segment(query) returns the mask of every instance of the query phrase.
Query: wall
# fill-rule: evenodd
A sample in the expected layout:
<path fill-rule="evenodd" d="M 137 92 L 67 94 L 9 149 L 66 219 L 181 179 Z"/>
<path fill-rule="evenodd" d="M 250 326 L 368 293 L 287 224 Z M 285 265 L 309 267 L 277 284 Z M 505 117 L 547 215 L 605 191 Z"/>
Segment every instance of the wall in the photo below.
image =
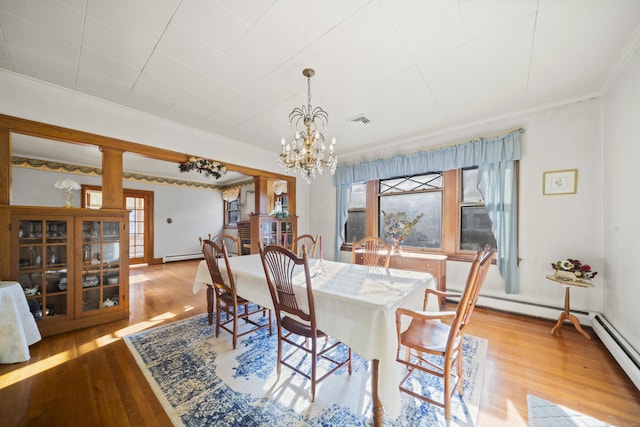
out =
<path fill-rule="evenodd" d="M 198 238 L 221 232 L 223 225 L 223 205 L 221 193 L 213 190 L 195 189 L 125 181 L 124 188 L 154 191 L 154 257 L 159 258 L 167 256 L 201 253 Z M 12 204 L 32 206 L 64 206 L 62 190 L 53 188 L 53 183 L 64 177 L 70 177 L 81 184 L 101 185 L 101 177 L 80 175 L 13 167 Z M 81 207 L 81 191 L 74 191 L 72 203 L 73 207 Z M 167 217 L 172 219 L 171 225 L 167 221 Z"/>
<path fill-rule="evenodd" d="M 635 269 L 640 259 L 640 233 L 637 216 L 640 209 L 638 185 L 640 181 L 640 169 L 637 164 L 640 159 L 640 145 L 638 141 L 640 130 L 640 48 L 632 56 L 624 69 L 608 92 L 604 99 L 603 164 L 604 246 L 606 276 L 606 291 L 604 295 L 603 313 L 612 324 L 630 343 L 636 350 L 640 350 L 640 330 L 638 326 L 638 311 L 637 304 L 640 299 L 640 287 L 637 281 Z"/>
<path fill-rule="evenodd" d="M 271 171 L 279 171 L 277 156 L 273 152 L 160 118 L 125 107 L 6 71 L 0 69 L 0 113 L 12 116 L 33 120 L 152 146 L 210 158 L 225 162 Z"/>
<path fill-rule="evenodd" d="M 593 99 L 522 114 L 409 143 L 403 143 L 400 151 L 397 146 L 384 147 L 368 157 L 385 157 L 400 152 L 409 153 L 432 146 L 461 142 L 485 135 L 490 135 L 521 126 L 527 131 L 522 136 L 523 157 L 520 163 L 519 200 L 519 255 L 521 259 L 519 273 L 521 292 L 514 295 L 504 293 L 504 284 L 495 266 L 492 266 L 482 291 L 482 304 L 551 318 L 557 317 L 564 301 L 564 289 L 543 277 L 552 272 L 550 263 L 560 259 L 577 258 L 592 265 L 600 274 L 594 281 L 595 287 L 589 290 L 577 289 L 572 292 L 572 309 L 601 312 L 605 278 L 602 252 L 601 141 L 601 99 Z M 545 170 L 578 169 L 578 190 L 576 195 L 542 196 L 542 177 Z M 464 283 L 469 264 L 447 261 L 447 283 L 450 288 L 459 289 Z M 325 230 L 335 226 L 335 189 L 331 189 L 333 195 L 312 200 L 311 211 L 317 211 L 332 198 L 331 217 L 317 216 L 316 221 L 323 221 Z M 325 235 L 325 256 L 333 254 L 335 231 Z M 341 259 L 347 261 L 350 254 L 342 253 Z M 513 304 L 515 300 L 529 305 Z M 352 159 L 360 159 L 359 154 L 354 154 Z M 546 309 L 539 306 L 548 306 L 555 309 Z"/>

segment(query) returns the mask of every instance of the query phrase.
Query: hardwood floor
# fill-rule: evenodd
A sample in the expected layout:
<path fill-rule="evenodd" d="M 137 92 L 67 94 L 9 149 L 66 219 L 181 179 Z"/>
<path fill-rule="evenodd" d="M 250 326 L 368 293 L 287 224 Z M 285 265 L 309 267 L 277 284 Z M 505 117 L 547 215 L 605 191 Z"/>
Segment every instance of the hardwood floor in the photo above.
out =
<path fill-rule="evenodd" d="M 30 347 L 32 357 L 29 362 L 0 366 L 0 426 L 170 426 L 169 420 L 121 338 L 128 333 L 206 312 L 205 293 L 193 294 L 191 289 L 198 261 L 187 261 L 154 266 L 131 269 L 131 319 L 46 338 Z M 587 329 L 593 338 L 590 342 L 567 324 L 556 338 L 549 333 L 555 322 L 507 314 L 478 308 L 467 332 L 490 340 L 478 422 L 479 426 L 527 426 L 527 394 L 532 394 L 617 426 L 640 426 L 640 393 L 591 330 Z"/>

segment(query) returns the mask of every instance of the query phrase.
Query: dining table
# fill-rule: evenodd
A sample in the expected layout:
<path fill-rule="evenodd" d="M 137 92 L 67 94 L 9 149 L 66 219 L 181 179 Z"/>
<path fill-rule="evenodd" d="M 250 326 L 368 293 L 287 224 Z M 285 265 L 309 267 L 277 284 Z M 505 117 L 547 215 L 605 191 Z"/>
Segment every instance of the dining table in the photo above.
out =
<path fill-rule="evenodd" d="M 371 362 L 371 388 L 374 426 L 382 425 L 383 415 L 394 418 L 400 415 L 401 403 L 398 366 L 396 360 L 398 342 L 395 315 L 396 308 L 402 307 L 421 310 L 426 288 L 436 289 L 436 279 L 429 273 L 370 266 L 318 259 L 309 259 L 316 318 L 319 329 L 347 345 L 362 358 Z M 272 310 L 273 305 L 260 255 L 254 254 L 229 258 L 229 265 L 235 282 L 237 295 Z M 205 260 L 199 263 L 192 291 L 197 294 L 203 287 L 211 286 L 212 280 Z M 300 272 L 294 276 L 294 284 L 302 289 L 306 285 L 303 267 L 299 266 Z M 225 262 L 218 262 L 224 278 L 227 274 Z M 437 301 L 432 300 L 428 309 L 437 310 Z"/>
<path fill-rule="evenodd" d="M 34 317 L 29 308 L 23 288 L 19 282 L 13 281 L 2 281 L 0 284 L 0 363 L 5 364 L 22 362 L 30 360 L 30 355 L 29 346 L 41 340 L 41 336 Z"/>

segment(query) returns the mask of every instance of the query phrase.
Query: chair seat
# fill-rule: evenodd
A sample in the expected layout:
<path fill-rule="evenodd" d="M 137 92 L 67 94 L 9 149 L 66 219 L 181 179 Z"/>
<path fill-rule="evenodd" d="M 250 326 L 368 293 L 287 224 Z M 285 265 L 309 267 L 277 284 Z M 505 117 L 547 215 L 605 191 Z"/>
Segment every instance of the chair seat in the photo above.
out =
<path fill-rule="evenodd" d="M 294 333 L 294 334 L 306 337 L 312 337 L 312 330 L 311 326 L 304 323 L 298 321 L 288 316 L 284 316 L 281 321 L 282 327 L 289 331 Z M 317 337 L 323 337 L 327 335 L 319 330 L 316 330 Z"/>
<path fill-rule="evenodd" d="M 401 334 L 401 341 L 405 346 L 418 349 L 429 350 L 436 352 L 445 352 L 450 332 L 450 326 L 439 321 L 419 319 L 414 318 L 411 322 L 409 328 Z"/>
<path fill-rule="evenodd" d="M 233 298 L 231 294 L 227 292 L 223 293 L 222 292 L 219 296 L 220 299 L 229 305 L 233 305 Z M 251 302 L 239 296 L 237 296 L 237 303 L 238 305 L 242 305 L 250 303 Z"/>

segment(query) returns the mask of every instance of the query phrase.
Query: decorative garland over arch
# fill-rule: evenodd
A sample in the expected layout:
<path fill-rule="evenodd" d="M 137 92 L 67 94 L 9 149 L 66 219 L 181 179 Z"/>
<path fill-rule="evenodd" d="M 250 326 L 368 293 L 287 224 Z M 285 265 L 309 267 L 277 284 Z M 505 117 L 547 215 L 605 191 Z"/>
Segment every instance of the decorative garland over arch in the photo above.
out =
<path fill-rule="evenodd" d="M 102 169 L 94 167 L 63 163 L 14 156 L 12 159 L 12 164 L 19 167 L 34 169 L 79 174 L 79 175 L 102 176 Z M 130 181 L 173 186 L 191 188 L 198 188 L 216 190 L 220 191 L 221 186 L 219 185 L 161 177 L 128 172 L 123 172 L 123 179 Z"/>

